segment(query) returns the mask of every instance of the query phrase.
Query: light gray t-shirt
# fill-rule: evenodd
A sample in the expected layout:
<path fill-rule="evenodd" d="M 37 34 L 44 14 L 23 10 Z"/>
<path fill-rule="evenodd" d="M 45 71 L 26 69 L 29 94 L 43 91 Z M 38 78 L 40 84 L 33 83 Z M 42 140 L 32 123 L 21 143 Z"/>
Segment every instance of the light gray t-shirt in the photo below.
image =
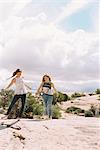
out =
<path fill-rule="evenodd" d="M 22 77 L 18 77 L 20 78 L 16 78 L 15 87 L 16 87 L 15 92 L 15 94 L 19 95 L 22 94 L 26 94 L 27 92 L 24 82 Z"/>

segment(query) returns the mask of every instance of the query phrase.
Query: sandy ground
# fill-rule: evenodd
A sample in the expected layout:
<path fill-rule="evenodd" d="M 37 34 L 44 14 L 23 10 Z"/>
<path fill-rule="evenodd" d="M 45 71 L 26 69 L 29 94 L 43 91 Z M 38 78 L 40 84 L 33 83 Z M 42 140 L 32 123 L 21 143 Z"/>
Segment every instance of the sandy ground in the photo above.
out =
<path fill-rule="evenodd" d="M 19 126 L 22 128 L 19 131 L 14 129 L 8 128 L 3 128 L 0 124 L 0 150 L 47 150 L 94 150 L 99 150 L 100 148 L 100 122 L 99 118 L 88 118 L 77 116 L 70 116 L 65 119 L 53 120 L 45 120 L 47 121 L 35 120 L 23 119 L 15 125 L 13 126 Z M 14 134 L 21 134 L 24 138 L 25 136 L 25 140 L 21 140 L 17 137 L 16 139 L 14 136 Z M 4 120 L 0 120 L 1 123 Z"/>

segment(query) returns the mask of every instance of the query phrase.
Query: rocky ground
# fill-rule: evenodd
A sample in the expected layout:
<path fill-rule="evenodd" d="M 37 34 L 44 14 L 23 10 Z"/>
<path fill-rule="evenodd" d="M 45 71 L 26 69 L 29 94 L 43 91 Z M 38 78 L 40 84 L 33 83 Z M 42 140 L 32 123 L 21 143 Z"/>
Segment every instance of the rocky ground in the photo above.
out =
<path fill-rule="evenodd" d="M 15 125 L 14 124 L 15 127 L 20 126 L 21 128 L 21 130 L 11 129 L 13 128 L 7 128 L 0 126 L 0 150 L 48 150 L 95 150 L 99 150 L 100 146 L 100 125 L 99 118 L 89 118 L 74 116 L 70 116 L 65 119 L 53 120 L 45 120 L 47 121 L 35 120 L 23 119 Z M 1 123 L 3 121 L 1 120 L 0 120 Z"/>
<path fill-rule="evenodd" d="M 65 110 L 67 108 L 71 106 L 79 107 L 80 108 L 86 110 L 90 109 L 91 105 L 100 106 L 100 100 L 98 100 L 98 95 L 96 95 L 90 96 L 88 95 L 84 97 L 80 97 L 70 101 L 64 102 L 62 102 L 62 105 L 60 105 L 61 108 Z"/>
<path fill-rule="evenodd" d="M 85 118 L 84 116 L 79 116 L 67 114 L 62 119 L 54 120 L 56 119 L 50 120 L 46 120 L 26 119 L 22 119 L 14 125 L 13 125 L 15 128 L 6 128 L 6 126 L 4 126 L 0 125 L 0 149 L 1 150 L 51 150 L 99 150 L 100 148 L 100 118 L 93 117 L 89 117 Z M 61 106 L 64 110 L 67 106 L 68 107 L 73 105 L 78 106 L 87 110 L 90 106 L 92 104 L 98 105 L 100 101 L 98 101 L 96 96 L 86 96 L 88 97 L 79 98 L 82 100 L 77 99 L 73 102 L 75 103 L 67 102 L 62 104 Z M 12 122 L 15 120 L 6 120 L 0 119 L 0 124 L 4 121 L 5 122 L 10 123 L 8 122 Z M 22 129 L 20 130 L 16 130 L 16 127 L 20 127 Z"/>

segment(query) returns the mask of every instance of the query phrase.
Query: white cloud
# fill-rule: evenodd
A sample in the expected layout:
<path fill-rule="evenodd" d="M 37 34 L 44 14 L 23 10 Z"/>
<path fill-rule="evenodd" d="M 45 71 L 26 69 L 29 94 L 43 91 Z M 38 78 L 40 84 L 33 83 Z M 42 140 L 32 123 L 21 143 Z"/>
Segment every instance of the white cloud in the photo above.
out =
<path fill-rule="evenodd" d="M 12 30 L 7 30 L 11 27 L 7 25 L 4 25 L 9 28 L 5 30 L 6 39 L 5 43 L 5 47 L 2 53 L 1 64 L 2 67 L 7 67 L 9 63 L 9 69 L 13 66 L 19 66 L 26 69 L 27 70 L 32 70 L 38 74 L 39 73 L 50 72 L 48 73 L 54 74 L 63 80 L 87 80 L 87 78 L 93 78 L 93 79 L 98 77 L 98 58 L 97 60 L 98 54 L 98 37 L 94 34 L 85 32 L 84 30 L 78 30 L 74 32 L 64 32 L 58 28 L 57 27 L 48 25 L 41 23 L 41 21 L 37 19 L 39 17 L 37 16 L 38 17 L 27 19 L 21 19 L 18 17 L 13 17 L 10 21 L 13 27 Z M 74 75 L 74 79 L 72 75 L 72 73 Z M 97 55 L 94 56 L 95 52 Z M 16 19 L 16 24 L 15 22 Z"/>
<path fill-rule="evenodd" d="M 33 1 L 31 0 L 0 0 L 0 20 L 1 22 L 6 20 L 9 16 L 14 16 L 18 14 L 25 6 L 31 2 Z"/>
<path fill-rule="evenodd" d="M 8 78 L 13 71 L 17 68 L 20 68 L 25 71 L 26 78 L 33 81 L 39 81 L 44 73 L 48 73 L 56 79 L 56 81 L 61 81 L 61 83 L 56 83 L 56 85 L 62 89 L 66 89 L 69 85 L 70 88 L 75 87 L 76 83 L 78 83 L 80 89 L 80 81 L 84 82 L 91 81 L 94 85 L 94 80 L 99 80 L 99 63 L 98 38 L 95 33 L 89 33 L 81 29 L 74 32 L 66 32 L 60 29 L 54 25 L 50 25 L 47 21 L 47 15 L 43 12 L 34 17 L 26 17 L 22 18 L 15 15 L 22 7 L 16 11 L 14 11 L 18 9 L 13 9 L 14 15 L 7 15 L 9 16 L 0 26 L 0 79 L 2 80 L 2 84 L 0 81 L 0 85 L 3 84 L 4 78 Z M 74 13 L 85 5 L 85 4 L 77 8 L 75 7 L 72 12 Z M 6 67 L 6 71 L 2 70 Z M 12 8 L 18 8 L 16 6 Z M 63 19 L 59 19 L 59 21 L 61 20 Z M 97 81 L 96 84 L 97 86 Z"/>

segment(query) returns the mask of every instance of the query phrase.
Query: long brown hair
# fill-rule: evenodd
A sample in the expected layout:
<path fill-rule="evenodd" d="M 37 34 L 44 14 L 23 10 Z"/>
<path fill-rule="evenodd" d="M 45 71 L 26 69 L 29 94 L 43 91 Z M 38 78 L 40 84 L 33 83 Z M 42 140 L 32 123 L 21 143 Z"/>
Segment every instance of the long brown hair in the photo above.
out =
<path fill-rule="evenodd" d="M 23 72 L 19 69 L 17 69 L 17 70 L 13 72 L 13 74 L 11 78 L 15 76 L 17 76 L 15 75 L 19 72 Z"/>
<path fill-rule="evenodd" d="M 51 82 L 51 79 L 49 75 L 44 75 L 42 79 L 42 82 L 45 82 L 45 77 L 48 77 L 50 82 Z"/>

